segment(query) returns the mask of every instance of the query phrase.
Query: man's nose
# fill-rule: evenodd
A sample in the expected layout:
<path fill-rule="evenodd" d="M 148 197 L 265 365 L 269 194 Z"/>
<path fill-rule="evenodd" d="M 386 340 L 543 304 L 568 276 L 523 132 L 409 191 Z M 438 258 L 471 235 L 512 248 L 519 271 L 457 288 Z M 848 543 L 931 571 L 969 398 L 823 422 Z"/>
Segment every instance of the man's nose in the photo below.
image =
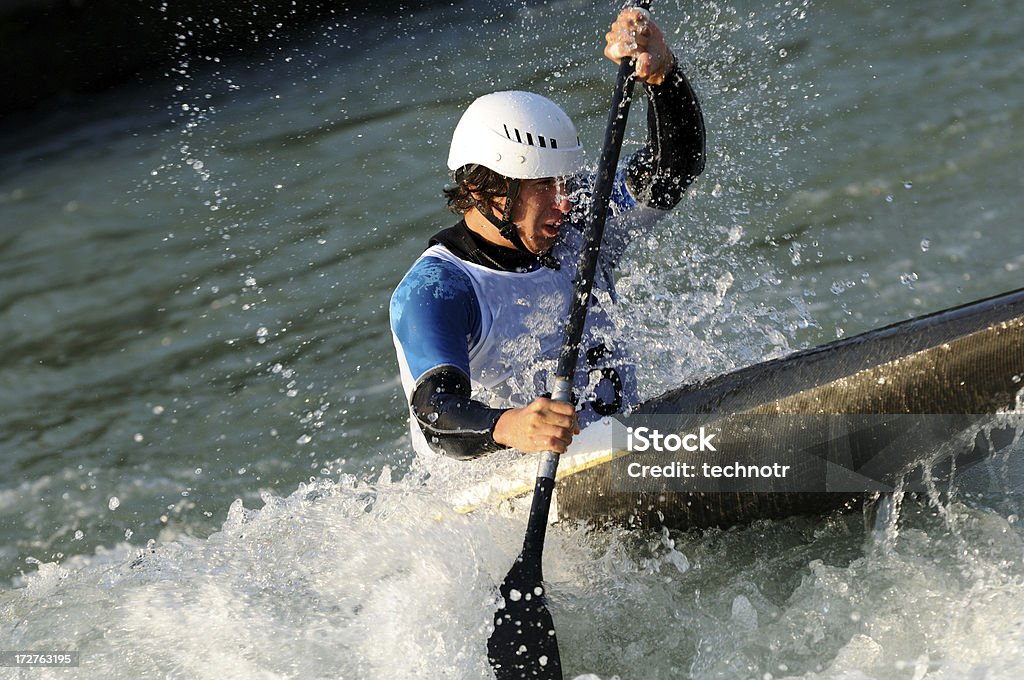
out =
<path fill-rule="evenodd" d="M 571 200 L 564 183 L 560 182 L 556 185 L 556 189 L 554 197 L 554 205 L 560 212 L 567 213 L 571 210 L 572 206 Z"/>

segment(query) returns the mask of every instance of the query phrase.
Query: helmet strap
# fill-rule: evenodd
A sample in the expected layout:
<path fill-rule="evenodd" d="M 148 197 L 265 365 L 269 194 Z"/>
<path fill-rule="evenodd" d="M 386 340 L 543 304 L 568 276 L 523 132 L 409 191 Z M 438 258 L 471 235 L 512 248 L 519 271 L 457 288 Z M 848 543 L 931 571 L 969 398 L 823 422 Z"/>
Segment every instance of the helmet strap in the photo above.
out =
<path fill-rule="evenodd" d="M 543 266 L 556 270 L 560 269 L 560 264 L 549 252 L 538 255 L 528 249 L 519 234 L 518 227 L 511 219 L 513 205 L 519 193 L 521 183 L 519 179 L 509 178 L 509 182 L 505 205 L 500 220 L 494 213 L 492 209 L 481 201 L 476 201 L 477 210 L 493 225 L 497 228 L 501 236 L 512 243 L 515 248 L 521 251 L 536 256 Z"/>

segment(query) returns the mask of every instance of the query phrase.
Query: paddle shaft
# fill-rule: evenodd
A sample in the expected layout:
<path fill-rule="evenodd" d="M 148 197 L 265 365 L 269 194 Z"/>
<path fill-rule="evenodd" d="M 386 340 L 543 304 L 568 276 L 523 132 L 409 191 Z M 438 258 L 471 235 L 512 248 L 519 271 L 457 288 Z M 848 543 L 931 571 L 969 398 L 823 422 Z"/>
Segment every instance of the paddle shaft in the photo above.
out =
<path fill-rule="evenodd" d="M 567 321 L 552 394 L 554 400 L 572 402 L 573 382 L 585 326 L 591 291 L 596 273 L 611 194 L 613 187 L 635 81 L 633 60 L 621 60 L 612 99 L 601 157 L 599 161 L 593 196 L 584 235 L 584 246 L 574 285 L 574 295 Z M 542 551 L 551 493 L 534 494 L 525 542 L 523 551 Z M 544 452 L 538 470 L 537 489 L 541 488 L 541 479 L 554 480 L 560 456 L 552 452 Z M 650 0 L 639 0 L 635 6 L 642 9 L 649 8 Z"/>
<path fill-rule="evenodd" d="M 529 678 L 536 680 L 562 680 L 560 656 L 552 618 L 547 608 L 542 575 L 542 554 L 559 457 L 555 452 L 544 452 L 541 458 L 521 553 L 500 586 L 502 604 L 495 613 L 495 629 L 488 641 L 488 657 L 498 680 Z M 557 369 L 552 398 L 572 403 L 573 383 L 594 279 L 622 142 L 634 84 L 632 60 L 623 60 L 619 68 L 584 237 L 584 245 L 574 284 L 574 291 Z M 650 0 L 639 0 L 637 6 L 646 9 Z"/>

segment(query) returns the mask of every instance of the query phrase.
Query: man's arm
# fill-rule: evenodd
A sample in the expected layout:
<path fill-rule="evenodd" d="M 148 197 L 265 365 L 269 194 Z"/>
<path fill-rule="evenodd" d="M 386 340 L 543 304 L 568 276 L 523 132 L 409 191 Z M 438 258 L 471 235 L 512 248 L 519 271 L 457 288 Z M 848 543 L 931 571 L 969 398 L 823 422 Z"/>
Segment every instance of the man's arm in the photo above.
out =
<path fill-rule="evenodd" d="M 648 230 L 682 199 L 687 188 L 705 168 L 705 129 L 699 101 L 693 89 L 678 65 L 659 27 L 644 10 L 631 8 L 621 11 L 606 37 L 605 56 L 615 61 L 625 58 L 636 59 L 636 78 L 643 82 L 648 99 L 647 115 L 648 133 L 647 143 L 620 167 L 612 197 L 612 206 L 601 252 L 601 282 L 615 300 L 613 280 L 610 269 L 616 266 L 631 241 Z"/>
<path fill-rule="evenodd" d="M 431 448 L 435 451 L 457 459 L 465 460 L 475 458 L 506 447 L 497 443 L 494 437 L 494 428 L 506 409 L 495 409 L 471 398 L 470 379 L 460 370 L 451 366 L 441 366 L 426 373 L 418 381 L 410 400 L 412 414 Z"/>
<path fill-rule="evenodd" d="M 648 117 L 649 138 L 644 148 L 633 155 L 626 164 L 626 184 L 633 197 L 647 206 L 664 210 L 673 208 L 682 197 L 687 186 L 703 171 L 705 154 L 705 129 L 699 102 L 692 87 L 681 70 L 661 30 L 645 10 L 630 8 L 621 11 L 606 36 L 605 56 L 617 62 L 625 58 L 635 58 L 635 75 L 644 85 L 649 100 Z"/>
<path fill-rule="evenodd" d="M 649 102 L 647 114 L 649 137 L 645 146 L 631 156 L 627 163 L 626 183 L 632 195 L 648 206 L 665 210 L 673 208 L 682 198 L 686 189 L 704 169 L 706 144 L 703 117 L 698 100 L 690 84 L 678 65 L 674 64 L 660 85 L 645 84 Z"/>
<path fill-rule="evenodd" d="M 459 459 L 470 459 L 508 447 L 530 452 L 551 450 L 562 453 L 578 430 L 573 406 L 541 397 L 522 408 L 492 408 L 472 398 L 468 346 L 480 337 L 479 307 L 471 282 L 456 266 L 433 258 L 424 258 L 407 274 L 393 295 L 390 308 L 392 329 L 401 361 L 415 382 L 409 397 L 411 413 L 432 450 Z"/>
<path fill-rule="evenodd" d="M 541 397 L 522 408 L 494 409 L 472 399 L 470 381 L 461 371 L 452 367 L 441 367 L 426 374 L 419 380 L 411 400 L 412 412 L 432 449 L 458 459 L 472 459 L 494 451 L 511 447 L 525 452 L 552 451 L 564 453 L 574 434 L 579 433 L 573 405 Z"/>
<path fill-rule="evenodd" d="M 391 326 L 403 371 L 415 384 L 407 387 L 411 413 L 432 450 L 457 458 L 472 458 L 500 448 L 494 441 L 491 432 L 501 412 L 470 398 L 469 363 L 469 347 L 480 335 L 479 307 L 472 284 L 466 274 L 450 263 L 428 256 L 420 260 L 400 283 L 392 297 L 390 308 Z"/>

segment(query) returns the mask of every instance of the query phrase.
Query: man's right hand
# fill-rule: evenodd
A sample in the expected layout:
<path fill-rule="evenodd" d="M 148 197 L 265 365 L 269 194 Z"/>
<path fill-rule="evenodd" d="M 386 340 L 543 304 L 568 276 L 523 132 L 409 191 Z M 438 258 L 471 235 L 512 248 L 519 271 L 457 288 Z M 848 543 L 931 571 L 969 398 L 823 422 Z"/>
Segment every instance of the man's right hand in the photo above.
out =
<path fill-rule="evenodd" d="M 560 454 L 565 452 L 575 434 L 580 432 L 574 406 L 570 403 L 539 397 L 525 407 L 507 410 L 498 420 L 493 433 L 495 442 L 525 452 L 539 452 L 552 451 Z"/>

